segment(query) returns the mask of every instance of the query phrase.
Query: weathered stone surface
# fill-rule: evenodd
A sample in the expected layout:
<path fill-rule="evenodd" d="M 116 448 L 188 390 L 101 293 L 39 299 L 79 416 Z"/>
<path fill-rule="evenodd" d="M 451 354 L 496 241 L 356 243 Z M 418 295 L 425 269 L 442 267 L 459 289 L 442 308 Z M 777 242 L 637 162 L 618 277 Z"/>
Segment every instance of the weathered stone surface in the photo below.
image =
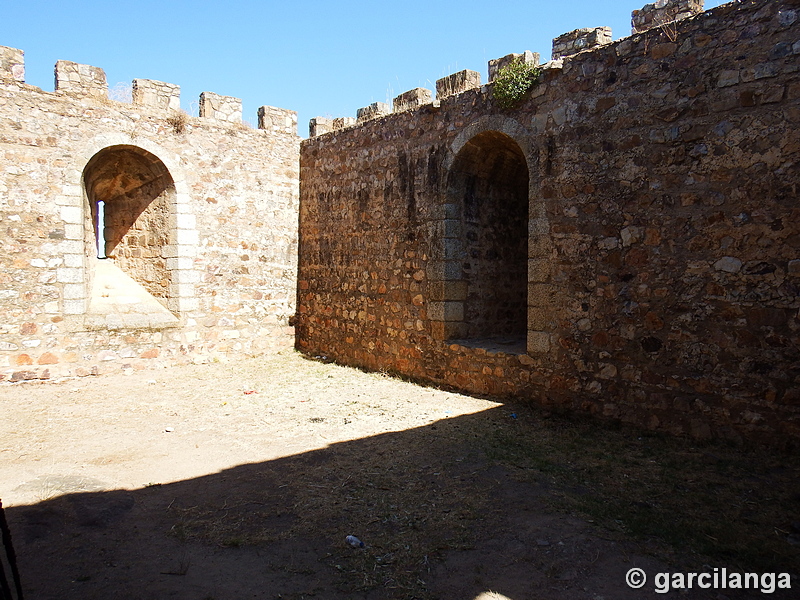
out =
<path fill-rule="evenodd" d="M 8 79 L 20 82 L 24 82 L 25 78 L 24 57 L 23 51 L 18 49 L 4 46 L 0 46 L 0 79 Z"/>
<path fill-rule="evenodd" d="M 654 3 L 645 5 L 642 9 L 633 11 L 631 21 L 633 34 L 644 32 L 657 27 L 663 27 L 670 35 L 674 35 L 674 22 L 685 19 L 703 12 L 704 0 L 658 0 Z"/>
<path fill-rule="evenodd" d="M 406 92 L 393 99 L 393 112 L 401 112 L 407 110 L 411 110 L 418 107 L 432 102 L 432 92 L 424 88 L 416 88 Z"/>
<path fill-rule="evenodd" d="M 443 99 L 466 91 L 480 86 L 481 82 L 480 73 L 469 70 L 464 70 L 440 79 L 436 80 L 436 93 L 437 99 Z"/>
<path fill-rule="evenodd" d="M 332 124 L 332 120 L 324 117 L 315 117 L 310 120 L 309 125 L 309 137 L 315 137 L 327 133 L 333 129 Z"/>
<path fill-rule="evenodd" d="M 55 90 L 83 96 L 91 96 L 97 98 L 107 98 L 108 88 L 105 73 L 101 68 L 62 60 L 57 62 L 55 68 Z"/>
<path fill-rule="evenodd" d="M 332 129 L 337 130 L 353 126 L 357 124 L 356 118 L 352 117 L 337 117 L 332 120 Z"/>
<path fill-rule="evenodd" d="M 774 442 L 800 436 L 800 407 L 793 400 L 798 383 L 791 379 L 800 361 L 800 299 L 798 295 L 800 219 L 793 202 L 800 169 L 797 123 L 800 80 L 792 47 L 800 37 L 800 21 L 785 14 L 798 9 L 795 0 L 757 0 L 720 7 L 673 24 L 669 37 L 659 28 L 574 55 L 559 68 L 548 69 L 538 92 L 512 111 L 499 111 L 483 89 L 466 89 L 434 110 L 403 111 L 338 132 L 336 138 L 304 140 L 301 151 L 303 173 L 298 308 L 298 348 L 352 365 L 398 373 L 479 393 L 513 394 L 535 401 L 698 437 L 735 435 Z M 493 309 L 479 300 L 503 292 L 502 311 L 513 316 L 522 303 L 522 333 L 512 316 L 508 336 L 480 337 L 469 332 Z M 497 205 L 510 205 L 520 194 L 528 203 L 502 214 Z"/>
<path fill-rule="evenodd" d="M 154 80 L 140 79 L 134 79 L 132 85 L 132 104 L 149 106 L 166 110 L 180 110 L 180 86 Z"/>
<path fill-rule="evenodd" d="M 380 102 L 375 102 L 368 106 L 357 110 L 357 120 L 359 124 L 369 120 L 376 119 L 391 113 L 391 109 L 388 104 Z"/>
<path fill-rule="evenodd" d="M 579 52 L 607 44 L 612 41 L 612 32 L 610 27 L 596 27 L 579 29 L 563 34 L 553 40 L 552 49 L 552 60 L 571 56 Z"/>
<path fill-rule="evenodd" d="M 515 61 L 520 60 L 526 64 L 537 66 L 540 64 L 540 54 L 529 51 L 519 54 L 513 53 L 497 59 L 488 60 L 488 77 L 489 83 L 493 82 L 499 70 Z"/>
<path fill-rule="evenodd" d="M 0 218 L 6 236 L 0 262 L 0 309 L 4 316 L 0 331 L 0 376 L 21 378 L 89 374 L 123 369 L 127 357 L 138 357 L 152 366 L 254 355 L 293 344 L 292 328 L 287 323 L 294 312 L 299 168 L 294 112 L 268 107 L 264 114 L 265 131 L 230 126 L 232 122 L 188 117 L 174 121 L 178 86 L 137 79 L 136 105 L 107 101 L 103 70 L 60 60 L 58 90 L 47 93 L 16 78 L 0 77 Z M 98 264 L 112 262 L 134 280 L 141 297 L 109 288 Z M 98 202 L 105 201 L 102 243 L 97 244 Z M 114 259 L 98 261 L 98 246 L 103 246 Z M 226 325 L 206 324 L 208 318 L 225 316 Z"/>
<path fill-rule="evenodd" d="M 270 133 L 277 133 L 293 135 L 297 135 L 297 113 L 294 111 L 268 106 L 261 106 L 258 110 L 258 129 L 264 130 Z"/>
<path fill-rule="evenodd" d="M 199 107 L 199 117 L 234 123 L 241 123 L 242 119 L 242 104 L 241 99 L 228 96 L 223 96 L 210 92 L 202 92 L 200 96 Z"/>

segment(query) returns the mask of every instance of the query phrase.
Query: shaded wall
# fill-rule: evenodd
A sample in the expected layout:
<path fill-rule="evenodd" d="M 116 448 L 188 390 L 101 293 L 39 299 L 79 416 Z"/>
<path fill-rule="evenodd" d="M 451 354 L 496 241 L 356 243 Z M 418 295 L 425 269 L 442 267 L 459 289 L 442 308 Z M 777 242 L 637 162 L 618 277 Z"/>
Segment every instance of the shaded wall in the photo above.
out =
<path fill-rule="evenodd" d="M 795 0 L 759 1 L 722 6 L 667 28 L 657 28 L 547 65 L 543 81 L 516 110 L 498 110 L 489 85 L 303 141 L 302 147 L 297 347 L 369 369 L 385 370 L 478 393 L 521 395 L 548 406 L 581 410 L 657 429 L 703 437 L 786 439 L 800 437 L 800 353 L 798 349 L 800 270 L 797 193 L 800 152 L 797 53 L 800 5 Z M 448 184 L 458 177 L 459 156 L 467 142 L 501 132 L 520 149 L 528 169 L 527 340 L 523 350 L 489 344 L 453 343 L 465 329 L 467 238 Z"/>

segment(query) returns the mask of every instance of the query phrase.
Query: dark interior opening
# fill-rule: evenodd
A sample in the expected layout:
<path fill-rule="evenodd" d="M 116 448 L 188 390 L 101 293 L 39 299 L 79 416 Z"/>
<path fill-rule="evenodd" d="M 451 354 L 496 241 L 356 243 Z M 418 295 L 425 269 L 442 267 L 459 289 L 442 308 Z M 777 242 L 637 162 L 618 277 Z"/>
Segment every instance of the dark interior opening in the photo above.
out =
<path fill-rule="evenodd" d="M 464 322 L 459 336 L 478 345 L 501 344 L 524 348 L 527 329 L 527 263 L 529 175 L 526 160 L 519 146 L 507 135 L 494 131 L 487 131 L 472 138 L 460 151 L 449 174 L 449 201 L 458 208 L 462 231 L 461 246 L 462 274 L 467 290 L 464 305 Z"/>

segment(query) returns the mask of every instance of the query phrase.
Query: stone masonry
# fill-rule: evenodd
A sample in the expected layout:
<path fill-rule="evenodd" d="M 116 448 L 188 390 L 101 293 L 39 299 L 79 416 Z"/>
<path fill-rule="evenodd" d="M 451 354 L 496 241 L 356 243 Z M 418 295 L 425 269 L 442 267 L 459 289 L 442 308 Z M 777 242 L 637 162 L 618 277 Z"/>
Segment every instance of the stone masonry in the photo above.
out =
<path fill-rule="evenodd" d="M 702 0 L 662 0 L 632 13 L 633 35 L 612 43 L 607 27 L 576 30 L 554 40 L 552 60 L 515 108 L 501 110 L 492 98 L 495 73 L 514 58 L 538 64 L 536 53 L 511 54 L 490 63 L 489 84 L 482 85 L 479 73 L 467 69 L 436 81 L 436 93 L 419 88 L 357 111 L 357 118 L 312 119 L 309 139 L 299 143 L 296 113 L 268 106 L 259 108 L 257 131 L 241 123 L 240 99 L 204 92 L 196 119 L 180 111 L 178 85 L 135 79 L 132 105 L 109 100 L 103 69 L 64 61 L 57 63 L 54 93 L 25 84 L 23 51 L 0 46 L 0 216 L 5 232 L 0 260 L 0 378 L 7 381 L 81 375 L 256 355 L 292 344 L 309 354 L 480 394 L 521 397 L 555 410 L 577 411 L 676 434 L 784 444 L 800 440 L 800 210 L 797 205 L 800 158 L 800 0 L 746 0 L 702 12 Z"/>
<path fill-rule="evenodd" d="M 697 1 L 672 0 L 633 12 L 643 31 L 613 43 L 605 28 L 579 30 L 559 39 L 557 47 L 593 34 L 596 44 L 583 43 L 543 66 L 543 77 L 514 110 L 499 110 L 492 97 L 492 84 L 481 86 L 476 73 L 464 71 L 437 82 L 437 99 L 405 111 L 402 101 L 394 113 L 310 138 L 302 142 L 297 347 L 309 354 L 480 394 L 523 397 L 555 410 L 580 411 L 676 434 L 782 443 L 800 438 L 800 211 L 797 203 L 800 174 L 800 0 L 748 0 L 697 13 Z M 654 10 L 677 15 L 666 28 Z"/>
<path fill-rule="evenodd" d="M 294 112 L 266 106 L 259 109 L 259 130 L 242 124 L 240 100 L 206 92 L 201 99 L 202 118 L 192 118 L 179 110 L 179 86 L 140 78 L 133 81 L 133 105 L 109 100 L 103 69 L 66 61 L 56 63 L 56 90 L 50 93 L 24 83 L 24 62 L 21 50 L 0 47 L 0 217 L 4 231 L 0 273 L 0 379 L 12 380 L 82 375 L 183 363 L 228 360 L 291 346 L 293 330 L 288 323 L 295 310 L 299 140 Z"/>

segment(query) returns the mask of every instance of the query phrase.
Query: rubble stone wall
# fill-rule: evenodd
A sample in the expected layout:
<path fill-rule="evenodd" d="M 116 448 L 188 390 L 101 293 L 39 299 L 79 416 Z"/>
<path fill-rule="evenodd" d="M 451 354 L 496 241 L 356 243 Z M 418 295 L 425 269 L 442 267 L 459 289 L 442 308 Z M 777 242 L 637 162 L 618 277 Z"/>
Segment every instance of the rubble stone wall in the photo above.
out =
<path fill-rule="evenodd" d="M 783 441 L 800 438 L 800 73 L 800 2 L 796 0 L 751 0 L 730 4 L 547 64 L 542 80 L 516 109 L 500 111 L 492 99 L 492 84 L 471 88 L 418 107 L 319 135 L 302 142 L 297 344 L 302 351 L 364 368 L 387 371 L 476 393 L 520 396 L 557 409 L 578 410 L 677 434 Z M 505 244 L 503 252 L 526 252 L 525 299 L 528 319 L 521 346 L 512 339 L 482 339 L 467 331 L 470 293 L 520 277 L 510 272 L 491 277 L 473 275 L 473 265 L 498 250 L 480 234 L 518 236 L 511 229 L 488 231 L 469 211 L 489 206 L 514 159 L 527 166 L 527 237 L 523 245 Z"/>
<path fill-rule="evenodd" d="M 0 263 L 0 379 L 13 380 L 90 374 L 194 361 L 227 360 L 291 346 L 294 332 L 288 323 L 295 310 L 297 219 L 299 187 L 299 138 L 296 132 L 296 112 L 262 106 L 264 129 L 254 130 L 237 120 L 240 102 L 210 93 L 204 97 L 210 108 L 207 118 L 191 117 L 177 110 L 178 86 L 137 79 L 133 105 L 108 100 L 103 70 L 59 60 L 56 92 L 47 92 L 23 82 L 22 51 L 0 47 L 0 221 L 4 225 Z M 135 302 L 113 297 L 115 292 L 98 286 L 97 200 L 105 201 L 106 218 L 103 238 L 111 261 L 158 300 L 149 315 Z"/>

